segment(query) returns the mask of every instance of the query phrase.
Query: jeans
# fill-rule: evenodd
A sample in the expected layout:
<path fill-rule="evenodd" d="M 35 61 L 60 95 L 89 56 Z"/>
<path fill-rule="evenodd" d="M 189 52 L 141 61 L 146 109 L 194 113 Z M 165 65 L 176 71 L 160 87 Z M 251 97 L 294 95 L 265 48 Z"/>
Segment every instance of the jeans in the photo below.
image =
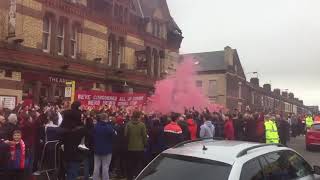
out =
<path fill-rule="evenodd" d="M 90 175 L 92 175 L 93 167 L 93 155 L 92 153 L 92 157 L 91 154 L 89 155 L 85 158 L 83 162 L 84 166 L 84 180 L 89 180 Z"/>
<path fill-rule="evenodd" d="M 109 167 L 111 162 L 112 156 L 111 152 L 110 154 L 106 155 L 94 155 L 94 167 L 93 180 L 100 180 L 100 169 L 102 165 L 102 180 L 109 180 Z"/>
<path fill-rule="evenodd" d="M 66 169 L 67 173 L 67 177 L 66 180 L 76 180 L 79 175 L 80 167 L 80 162 L 70 161 L 72 162 L 67 162 L 67 166 Z"/>

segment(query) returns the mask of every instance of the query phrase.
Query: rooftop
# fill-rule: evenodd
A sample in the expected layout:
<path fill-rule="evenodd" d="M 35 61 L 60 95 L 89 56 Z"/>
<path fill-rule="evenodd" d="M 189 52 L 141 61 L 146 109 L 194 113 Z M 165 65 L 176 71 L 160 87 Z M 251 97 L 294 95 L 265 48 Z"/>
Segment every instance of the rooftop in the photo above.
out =
<path fill-rule="evenodd" d="M 247 142 L 237 141 L 217 140 L 209 139 L 207 140 L 197 141 L 185 144 L 178 147 L 169 149 L 164 152 L 164 153 L 171 154 L 176 154 L 201 158 L 217 161 L 223 162 L 229 164 L 233 164 L 239 156 L 245 149 L 250 148 L 256 146 L 263 145 L 265 144 Z M 263 150 L 266 151 L 272 149 L 274 149 L 274 145 L 270 147 L 263 147 Z M 203 147 L 204 145 L 207 149 L 208 150 L 203 151 Z"/>
<path fill-rule="evenodd" d="M 225 53 L 224 51 L 213 51 L 211 52 L 193 53 L 189 54 L 185 54 L 182 56 L 187 57 L 191 57 L 195 60 L 199 62 L 199 65 L 200 67 L 198 71 L 209 71 L 226 70 L 227 68 L 227 66 L 224 59 Z"/>

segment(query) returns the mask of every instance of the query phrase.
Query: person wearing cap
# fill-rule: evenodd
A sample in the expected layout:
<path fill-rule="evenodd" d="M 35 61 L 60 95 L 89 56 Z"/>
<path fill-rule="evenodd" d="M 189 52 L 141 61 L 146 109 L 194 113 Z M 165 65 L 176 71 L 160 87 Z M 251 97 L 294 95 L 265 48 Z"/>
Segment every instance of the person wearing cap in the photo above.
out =
<path fill-rule="evenodd" d="M 264 122 L 265 128 L 265 134 L 266 142 L 267 144 L 274 143 L 279 143 L 279 137 L 277 125 L 275 121 L 275 117 L 273 116 L 267 115 L 265 118 L 265 124 Z"/>

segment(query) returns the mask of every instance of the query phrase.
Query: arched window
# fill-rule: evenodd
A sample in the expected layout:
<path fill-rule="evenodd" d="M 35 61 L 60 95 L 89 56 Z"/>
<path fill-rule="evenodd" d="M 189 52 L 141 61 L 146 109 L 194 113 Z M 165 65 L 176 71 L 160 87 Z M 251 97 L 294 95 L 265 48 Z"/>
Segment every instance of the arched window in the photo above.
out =
<path fill-rule="evenodd" d="M 72 58 L 76 58 L 77 57 L 77 53 L 79 53 L 80 47 L 79 49 L 80 39 L 80 26 L 78 25 L 73 25 L 71 35 L 70 41 L 71 45 L 70 54 Z"/>
<path fill-rule="evenodd" d="M 65 31 L 65 25 L 63 20 L 60 20 L 58 24 L 57 40 L 57 51 L 58 55 L 63 55 L 64 53 L 64 47 Z"/>
<path fill-rule="evenodd" d="M 45 16 L 43 20 L 43 36 L 42 43 L 43 47 L 42 47 L 44 52 L 50 52 L 50 47 L 52 28 L 52 22 L 49 16 Z"/>

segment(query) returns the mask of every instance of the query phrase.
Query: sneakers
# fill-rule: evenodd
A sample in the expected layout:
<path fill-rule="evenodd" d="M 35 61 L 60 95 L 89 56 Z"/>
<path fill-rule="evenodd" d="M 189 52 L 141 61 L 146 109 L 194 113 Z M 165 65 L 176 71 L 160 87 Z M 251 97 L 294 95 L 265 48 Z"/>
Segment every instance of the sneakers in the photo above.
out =
<path fill-rule="evenodd" d="M 84 145 L 86 144 L 81 144 L 77 147 L 81 150 L 85 150 L 88 151 L 90 149 Z"/>
<path fill-rule="evenodd" d="M 38 171 L 37 171 L 32 174 L 32 175 L 36 176 L 40 176 L 42 174 Z"/>

